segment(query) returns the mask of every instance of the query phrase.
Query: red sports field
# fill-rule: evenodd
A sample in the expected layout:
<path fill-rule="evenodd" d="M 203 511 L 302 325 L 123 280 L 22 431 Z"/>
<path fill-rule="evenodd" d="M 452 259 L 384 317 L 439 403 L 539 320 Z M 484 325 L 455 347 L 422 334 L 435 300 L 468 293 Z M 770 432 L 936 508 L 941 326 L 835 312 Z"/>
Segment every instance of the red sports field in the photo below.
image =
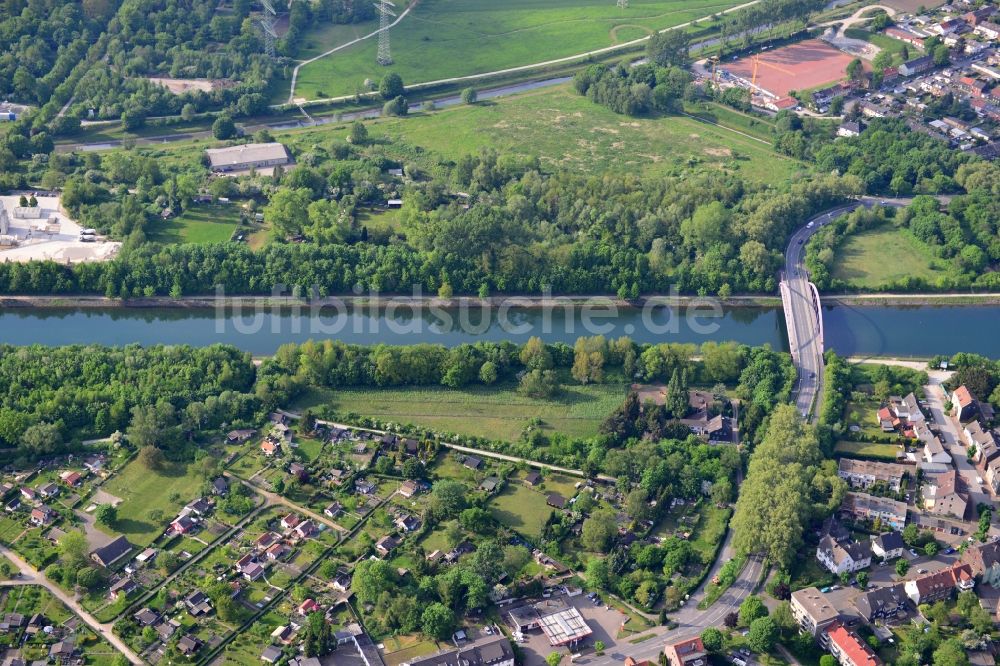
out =
<path fill-rule="evenodd" d="M 756 83 L 759 87 L 779 97 L 786 97 L 790 91 L 809 90 L 839 81 L 845 78 L 846 68 L 853 58 L 821 40 L 812 39 L 758 54 L 759 64 Z M 725 69 L 731 74 L 750 81 L 753 75 L 753 64 L 750 56 L 725 65 Z"/>

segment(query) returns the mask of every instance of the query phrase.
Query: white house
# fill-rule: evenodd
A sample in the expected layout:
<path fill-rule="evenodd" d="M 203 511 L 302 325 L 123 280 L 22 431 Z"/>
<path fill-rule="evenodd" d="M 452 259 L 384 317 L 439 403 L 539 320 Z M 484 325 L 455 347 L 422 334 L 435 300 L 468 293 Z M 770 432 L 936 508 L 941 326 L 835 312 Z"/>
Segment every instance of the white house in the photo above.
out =
<path fill-rule="evenodd" d="M 900 532 L 893 531 L 881 534 L 877 536 L 873 536 L 871 545 L 872 553 L 886 561 L 898 558 L 902 556 L 905 548 L 905 543 L 902 538 Z"/>
<path fill-rule="evenodd" d="M 846 572 L 853 572 L 868 568 L 871 564 L 872 550 L 871 545 L 867 542 L 848 542 L 841 545 L 828 535 L 820 540 L 816 553 L 817 558 L 823 566 L 833 573 L 839 575 Z"/>

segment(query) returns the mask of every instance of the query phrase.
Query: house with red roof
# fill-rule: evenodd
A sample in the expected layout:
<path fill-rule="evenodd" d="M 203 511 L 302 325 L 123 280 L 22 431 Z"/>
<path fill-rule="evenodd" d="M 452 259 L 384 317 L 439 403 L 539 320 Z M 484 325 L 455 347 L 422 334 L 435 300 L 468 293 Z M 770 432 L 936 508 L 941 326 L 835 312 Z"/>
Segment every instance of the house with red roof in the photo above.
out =
<path fill-rule="evenodd" d="M 870 647 L 855 633 L 847 630 L 842 624 L 837 623 L 827 631 L 828 639 L 828 649 L 841 666 L 879 666 L 883 663 Z"/>
<path fill-rule="evenodd" d="M 708 664 L 707 653 L 700 637 L 695 637 L 668 644 L 664 648 L 664 653 L 668 666 L 705 666 Z"/>
<path fill-rule="evenodd" d="M 299 605 L 298 610 L 298 614 L 305 616 L 313 612 L 320 610 L 319 604 L 312 598 L 308 598 Z"/>
<path fill-rule="evenodd" d="M 975 584 L 972 568 L 969 564 L 960 564 L 918 577 L 905 583 L 904 588 L 906 594 L 916 605 L 930 603 L 949 598 L 957 591 L 972 590 Z"/>

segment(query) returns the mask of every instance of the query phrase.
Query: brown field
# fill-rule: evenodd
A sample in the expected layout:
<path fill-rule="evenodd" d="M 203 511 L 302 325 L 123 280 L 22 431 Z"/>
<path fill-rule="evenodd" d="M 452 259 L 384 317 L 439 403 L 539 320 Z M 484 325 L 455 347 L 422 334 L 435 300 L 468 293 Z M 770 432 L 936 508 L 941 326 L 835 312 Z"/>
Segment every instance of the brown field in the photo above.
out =
<path fill-rule="evenodd" d="M 819 40 L 813 39 L 764 52 L 755 57 L 760 58 L 757 76 L 757 85 L 778 97 L 785 97 L 792 90 L 809 90 L 839 81 L 844 78 L 846 67 L 854 58 Z M 726 65 L 725 69 L 731 74 L 750 81 L 753 76 L 753 57 L 746 57 Z"/>

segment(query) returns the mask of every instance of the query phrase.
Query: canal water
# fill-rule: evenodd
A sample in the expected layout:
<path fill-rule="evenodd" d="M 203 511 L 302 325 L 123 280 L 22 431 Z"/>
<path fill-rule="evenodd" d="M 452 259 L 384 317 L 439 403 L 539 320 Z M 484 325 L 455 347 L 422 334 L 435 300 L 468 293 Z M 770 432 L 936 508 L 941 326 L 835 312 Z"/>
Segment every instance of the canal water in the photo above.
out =
<path fill-rule="evenodd" d="M 550 342 L 572 343 L 580 335 L 630 336 L 637 342 L 694 342 L 733 340 L 750 345 L 770 344 L 773 348 L 788 349 L 781 308 L 729 308 L 714 312 L 702 309 L 686 310 L 661 307 L 647 310 L 621 309 L 616 313 L 559 308 L 547 313 L 536 309 L 482 310 L 475 308 L 464 314 L 454 310 L 414 312 L 408 308 L 375 311 L 353 310 L 347 312 L 268 310 L 259 313 L 184 309 L 113 309 L 19 308 L 0 310 L 0 343 L 58 345 L 97 343 L 107 345 L 187 344 L 201 346 L 226 342 L 259 356 L 273 353 L 281 344 L 316 339 L 337 339 L 356 344 L 409 344 L 425 342 L 449 346 L 480 340 L 509 340 L 520 343 L 535 334 Z M 992 306 L 857 306 L 835 305 L 824 308 L 825 345 L 844 355 L 883 356 L 928 356 L 968 351 L 1000 358 L 1000 307 Z"/>

